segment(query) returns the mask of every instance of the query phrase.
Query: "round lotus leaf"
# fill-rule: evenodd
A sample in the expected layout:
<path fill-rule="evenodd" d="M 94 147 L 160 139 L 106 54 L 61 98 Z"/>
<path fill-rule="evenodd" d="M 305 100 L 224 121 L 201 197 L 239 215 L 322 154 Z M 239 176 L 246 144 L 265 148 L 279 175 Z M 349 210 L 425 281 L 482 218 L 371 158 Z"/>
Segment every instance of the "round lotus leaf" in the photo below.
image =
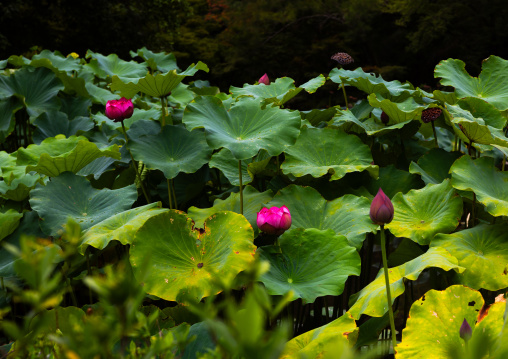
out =
<path fill-rule="evenodd" d="M 45 180 L 41 179 L 41 176 L 37 174 L 23 174 L 22 176 L 13 178 L 8 182 L 4 181 L 0 181 L 0 196 L 14 201 L 20 202 L 24 200 L 28 197 L 30 191 L 35 187 L 36 183 L 45 183 Z"/>
<path fill-rule="evenodd" d="M 440 268 L 446 271 L 453 269 L 459 272 L 464 271 L 464 268 L 459 266 L 456 258 L 443 248 L 434 247 L 416 258 L 397 267 L 389 268 L 389 279 L 392 302 L 393 303 L 397 297 L 404 293 L 405 287 L 404 278 L 415 281 L 424 269 L 432 267 Z M 351 307 L 349 311 L 356 320 L 363 314 L 373 317 L 381 317 L 388 312 L 385 278 L 383 269 L 381 269 L 375 279 L 359 292 L 350 297 L 350 301 Z"/>
<path fill-rule="evenodd" d="M 170 71 L 164 74 L 159 74 L 155 75 L 149 74 L 141 78 L 132 78 L 127 80 L 121 76 L 113 76 L 111 87 L 111 91 L 119 91 L 120 95 L 127 98 L 131 98 L 139 92 L 146 94 L 153 97 L 166 97 L 177 87 L 186 76 L 192 76 L 199 70 L 209 71 L 207 65 L 199 61 L 196 65 L 192 64 L 183 72 L 177 73 L 176 69 Z"/>
<path fill-rule="evenodd" d="M 230 91 L 234 97 L 250 96 L 255 98 L 264 100 L 265 103 L 273 103 L 278 106 L 282 105 L 289 100 L 298 94 L 304 88 L 296 87 L 294 84 L 294 80 L 288 77 L 283 77 L 277 79 L 269 85 L 260 84 L 252 85 L 246 84 L 241 88 L 231 86 Z"/>
<path fill-rule="evenodd" d="M 256 155 L 260 149 L 266 149 L 271 156 L 278 155 L 294 144 L 300 132 L 301 119 L 298 112 L 285 110 L 275 107 L 262 107 L 259 101 L 250 97 L 243 97 L 234 102 L 228 112 L 218 97 L 206 96 L 199 96 L 186 107 L 182 120 L 189 130 L 197 128 L 204 128 L 208 144 L 214 149 L 225 147 L 231 151 L 236 159 L 241 160 L 249 159 Z"/>
<path fill-rule="evenodd" d="M 309 331 L 294 338 L 287 342 L 282 355 L 279 359 L 308 358 L 320 358 L 326 352 L 325 347 L 335 344 L 339 340 L 343 340 L 353 344 L 356 340 L 358 336 L 358 328 L 355 321 L 348 312 L 344 315 L 325 325 Z"/>
<path fill-rule="evenodd" d="M 292 174 L 297 177 L 301 177 L 310 173 L 315 179 L 330 173 L 330 180 L 337 180 L 343 177 L 350 172 L 359 172 L 367 170 L 373 178 L 377 178 L 379 169 L 378 166 L 371 165 L 372 157 L 369 147 L 362 142 L 359 138 L 354 135 L 349 135 L 341 131 L 335 129 L 327 128 L 320 129 L 316 128 L 303 128 L 300 135 L 295 144 L 285 150 L 285 160 L 282 165 L 281 168 L 285 174 Z"/>
<path fill-rule="evenodd" d="M 427 184 L 431 183 L 436 184 L 442 183 L 445 179 L 450 178 L 449 170 L 451 166 L 462 154 L 459 152 L 449 152 L 439 148 L 434 148 L 419 158 L 417 163 L 411 162 L 409 169 L 410 174 L 411 173 L 419 174 L 424 182 Z"/>
<path fill-rule="evenodd" d="M 168 72 L 172 70 L 179 70 L 176 59 L 175 55 L 171 53 L 159 52 L 161 53 L 155 53 L 149 50 L 145 47 L 137 50 L 137 52 L 130 51 L 130 55 L 134 58 L 138 56 L 142 58 L 146 61 L 148 65 L 153 71 L 157 70 L 163 73 Z"/>
<path fill-rule="evenodd" d="M 367 233 L 376 232 L 378 226 L 372 223 L 369 215 L 370 207 L 370 200 L 364 197 L 359 197 L 348 194 L 336 199 L 332 201 L 327 201 L 320 195 L 318 191 L 311 187 L 303 187 L 295 185 L 291 185 L 278 192 L 270 202 L 266 204 L 266 207 L 285 205 L 290 211 L 292 219 L 292 228 L 314 228 L 322 230 L 331 229 L 337 234 L 345 236 L 350 244 L 358 249 L 361 247 Z"/>
<path fill-rule="evenodd" d="M 128 210 L 114 215 L 94 225 L 84 232 L 80 248 L 81 253 L 85 252 L 89 245 L 100 250 L 106 248 L 110 241 L 116 240 L 125 245 L 131 243 L 134 237 L 135 232 L 145 223 L 147 219 L 152 217 L 160 213 L 168 211 L 168 209 L 160 208 L 157 203 L 152 203 L 147 205 Z"/>
<path fill-rule="evenodd" d="M 467 156 L 463 156 L 454 163 L 450 170 L 452 177 L 451 183 L 454 188 L 465 191 L 473 191 L 476 195 L 478 201 L 484 205 L 487 212 L 494 216 L 508 216 L 508 188 L 506 184 L 508 181 L 508 172 L 501 172 L 495 167 L 493 158 L 483 157 L 474 160 Z"/>
<path fill-rule="evenodd" d="M 17 152 L 17 166 L 27 166 L 26 171 L 34 171 L 51 177 L 55 177 L 64 172 L 69 171 L 75 173 L 96 159 L 104 156 L 120 159 L 119 147 L 115 145 L 99 149 L 96 144 L 81 136 L 72 136 L 66 139 L 64 135 L 59 135 L 45 139 L 40 145 L 30 145 L 26 148 L 20 148 Z"/>
<path fill-rule="evenodd" d="M 270 295 L 284 295 L 292 290 L 294 294 L 292 300 L 302 298 L 304 304 L 314 302 L 317 297 L 329 295 L 339 295 L 343 292 L 345 282 L 350 275 L 360 275 L 360 257 L 355 248 L 350 246 L 345 236 L 336 235 L 332 229 L 324 230 L 296 228 L 284 233 L 279 239 L 279 245 L 264 246 L 258 250 L 260 258 L 270 263 L 270 270 L 261 276 L 260 280 L 265 286 Z"/>
<path fill-rule="evenodd" d="M 68 119 L 67 114 L 59 111 L 49 111 L 42 114 L 36 118 L 33 124 L 37 127 L 33 135 L 33 140 L 35 144 L 40 144 L 45 139 L 49 137 L 53 137 L 60 134 L 69 137 L 75 135 L 79 132 L 85 132 L 91 130 L 94 126 L 94 122 L 88 117 L 81 116 L 77 117 L 72 120 Z"/>
<path fill-rule="evenodd" d="M 23 103 L 30 117 L 36 117 L 46 111 L 59 109 L 60 105 L 56 96 L 64 87 L 61 81 L 55 77 L 55 75 L 51 70 L 44 68 L 35 68 L 25 67 L 15 71 L 13 75 L 8 76 L 0 75 L 0 98 L 12 96 L 16 96 L 23 99 Z"/>
<path fill-rule="evenodd" d="M 399 80 L 389 81 L 385 81 L 382 76 L 364 72 L 360 67 L 353 71 L 335 68 L 329 73 L 329 79 L 338 84 L 343 83 L 351 85 L 369 94 L 376 93 L 386 98 L 393 100 L 402 100 L 412 95 L 415 91 L 413 86 L 409 83 L 402 84 Z"/>
<path fill-rule="evenodd" d="M 206 219 L 210 217 L 215 213 L 225 211 L 231 211 L 236 213 L 240 213 L 240 197 L 239 193 L 231 193 L 229 197 L 226 200 L 216 199 L 212 207 L 205 208 L 189 207 L 188 214 L 195 222 L 195 226 L 198 228 L 202 228 Z M 259 192 L 251 186 L 247 186 L 243 188 L 243 214 L 254 229 L 256 234 L 258 232 L 257 221 L 257 213 L 262 209 L 263 205 L 272 199 L 273 195 L 272 191 Z"/>
<path fill-rule="evenodd" d="M 23 214 L 13 209 L 10 209 L 4 212 L 0 212 L 0 240 L 6 237 L 13 232 L 18 226 L 20 221 L 23 216 Z"/>
<path fill-rule="evenodd" d="M 457 275 L 461 283 L 475 289 L 486 289 L 492 291 L 508 288 L 508 251 L 507 230 L 506 225 L 485 225 L 480 225 L 451 234 L 446 235 L 442 234 L 437 235 L 431 242 L 431 247 L 439 247 L 444 248 L 457 258 L 459 265 L 466 268 L 464 272 Z"/>
<path fill-rule="evenodd" d="M 0 141 L 3 142 L 8 135 L 14 131 L 16 121 L 15 120 L 15 114 L 19 109 L 23 108 L 23 104 L 21 100 L 14 96 L 12 96 L 5 99 L 0 99 Z"/>
<path fill-rule="evenodd" d="M 508 109 L 508 80 L 506 76 L 508 69 L 508 61 L 493 55 L 482 62 L 482 71 L 478 77 L 471 77 L 465 69 L 465 64 L 462 60 L 450 59 L 441 61 L 436 67 L 434 73 L 434 78 L 441 78 L 440 83 L 444 86 L 454 86 L 456 95 L 460 98 L 467 97 L 477 97 L 482 99 L 495 106 L 497 109 L 502 111 Z"/>
<path fill-rule="evenodd" d="M 88 50 L 85 57 L 90 59 L 89 63 L 84 66 L 93 72 L 98 77 L 102 79 L 106 79 L 109 77 L 117 76 L 124 81 L 141 78 L 146 75 L 148 71 L 145 66 L 134 61 L 130 61 L 128 62 L 121 59 L 115 54 L 111 54 L 107 56 Z"/>
<path fill-rule="evenodd" d="M 136 234 L 130 250 L 130 261 L 134 270 L 134 274 L 138 275 L 138 268 L 147 260 L 149 265 L 144 276 L 143 286 L 147 293 L 155 295 L 166 300 L 174 301 L 181 297 L 189 295 L 199 300 L 204 297 L 217 293 L 223 289 L 218 285 L 217 278 L 218 274 L 223 285 L 230 286 L 238 273 L 251 267 L 253 263 L 256 247 L 253 243 L 254 237 L 252 227 L 242 215 L 226 211 L 214 214 L 204 223 L 204 230 L 194 229 L 193 221 L 182 212 L 176 211 L 170 211 L 152 217 L 146 221 Z"/>
<path fill-rule="evenodd" d="M 386 225 L 386 228 L 397 237 L 406 237 L 422 245 L 428 245 L 433 237 L 438 233 L 449 233 L 456 229 L 459 224 L 463 209 L 463 203 L 462 199 L 451 185 L 449 180 L 445 180 L 440 184 L 429 184 L 420 190 L 412 190 L 405 194 L 399 193 L 392 198 L 392 202 L 394 207 L 394 217 L 392 222 Z"/>
<path fill-rule="evenodd" d="M 65 172 L 60 175 L 51 179 L 45 187 L 39 184 L 30 193 L 30 205 L 39 215 L 42 219 L 40 225 L 43 232 L 50 236 L 59 236 L 69 217 L 73 218 L 80 225 L 82 230 L 86 230 L 96 224 L 118 213 L 129 209 L 138 197 L 135 185 L 131 185 L 117 190 L 102 189 L 100 190 L 94 189 L 86 178 L 75 175 L 70 172 Z"/>
<path fill-rule="evenodd" d="M 189 132 L 184 127 L 167 125 L 163 127 L 162 131 L 155 135 L 145 135 L 130 141 L 128 145 L 135 159 L 142 162 L 150 169 L 157 169 L 162 171 L 167 179 L 171 179 L 177 176 L 179 172 L 192 173 L 196 171 L 210 160 L 212 149 L 207 145 L 203 131 L 197 131 Z"/>
<path fill-rule="evenodd" d="M 409 120 L 417 119 L 421 117 L 421 113 L 426 106 L 416 103 L 412 96 L 400 102 L 393 102 L 390 100 L 385 98 L 378 94 L 373 93 L 368 96 L 369 104 L 374 107 L 380 108 L 389 116 L 389 120 L 388 125 L 390 125 L 407 122 Z"/>
<path fill-rule="evenodd" d="M 502 113 L 491 104 L 481 98 L 471 97 L 460 99 L 457 103 L 461 108 L 471 113 L 474 118 L 481 118 L 485 123 L 485 124 L 498 129 L 503 129 L 506 124 L 507 119 Z"/>
<path fill-rule="evenodd" d="M 466 349 L 464 340 L 460 336 L 460 328 L 465 318 L 473 330 L 473 336 L 480 331 L 495 338 L 499 335 L 503 324 L 502 313 L 497 305 L 492 308 L 486 318 L 477 324 L 479 313 L 484 303 L 482 296 L 479 292 L 461 285 L 454 285 L 443 291 L 430 290 L 420 299 L 412 304 L 406 326 L 402 333 L 402 342 L 397 345 L 395 358 L 400 359 L 437 359 L 450 358 L 450 348 L 460 348 L 463 356 L 466 357 L 465 351 Z M 496 324 L 495 328 L 491 327 L 492 322 Z"/>

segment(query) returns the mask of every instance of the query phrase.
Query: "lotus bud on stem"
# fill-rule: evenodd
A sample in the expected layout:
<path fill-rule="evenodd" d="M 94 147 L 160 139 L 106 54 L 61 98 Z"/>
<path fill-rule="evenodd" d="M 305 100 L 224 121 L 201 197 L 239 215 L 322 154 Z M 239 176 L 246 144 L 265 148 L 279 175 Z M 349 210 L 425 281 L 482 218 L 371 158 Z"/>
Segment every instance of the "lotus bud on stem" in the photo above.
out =
<path fill-rule="evenodd" d="M 393 348 L 394 352 L 397 344 L 396 339 L 396 331 L 395 327 L 391 293 L 386 250 L 386 242 L 384 229 L 384 225 L 389 223 L 393 220 L 394 212 L 394 208 L 391 201 L 384 193 L 381 188 L 378 191 L 371 204 L 370 211 L 370 217 L 373 222 L 381 226 L 380 233 L 381 247 L 383 267 L 385 280 L 386 292 L 389 315 Z"/>

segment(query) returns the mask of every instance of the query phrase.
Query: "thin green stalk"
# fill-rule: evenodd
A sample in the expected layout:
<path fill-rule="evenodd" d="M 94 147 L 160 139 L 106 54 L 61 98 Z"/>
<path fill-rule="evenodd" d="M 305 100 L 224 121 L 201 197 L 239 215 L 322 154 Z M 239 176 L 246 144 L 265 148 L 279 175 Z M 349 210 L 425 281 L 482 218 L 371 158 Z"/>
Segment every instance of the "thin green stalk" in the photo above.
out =
<path fill-rule="evenodd" d="M 343 92 L 345 102 L 346 110 L 348 109 L 348 105 L 346 92 L 345 87 L 343 82 L 341 82 L 341 85 Z"/>
<path fill-rule="evenodd" d="M 176 195 L 174 183 L 173 179 L 171 179 L 170 184 L 171 182 L 171 186 L 173 197 L 174 205 L 174 209 L 178 210 L 177 198 Z"/>
<path fill-rule="evenodd" d="M 506 157 L 506 155 L 503 155 L 502 172 L 503 171 L 504 173 L 505 169 Z"/>
<path fill-rule="evenodd" d="M 239 183 L 240 201 L 240 214 L 244 215 L 243 214 L 243 190 L 242 173 L 241 160 L 238 161 L 239 175 Z"/>
<path fill-rule="evenodd" d="M 435 121 L 431 121 L 433 132 L 436 148 L 439 148 L 437 136 L 434 122 Z"/>
<path fill-rule="evenodd" d="M 162 96 L 160 97 L 161 107 L 162 117 L 161 126 L 164 127 L 165 125 L 166 116 L 165 105 L 164 97 Z"/>
<path fill-rule="evenodd" d="M 167 180 L 168 196 L 169 205 L 170 209 L 173 209 L 172 200 L 171 188 L 170 184 L 170 180 L 168 178 Z"/>
<path fill-rule="evenodd" d="M 389 315 L 393 348 L 394 352 L 397 344 L 396 339 L 396 333 L 394 321 L 394 316 L 392 306 L 392 302 L 390 286 L 388 268 L 387 262 L 386 247 L 386 242 L 384 230 L 384 225 L 381 225 L 380 236 L 381 234 L 381 243 L 382 259 L 384 271 L 385 280 L 386 288 L 386 292 L 388 304 Z"/>
<path fill-rule="evenodd" d="M 90 264 L 89 253 L 89 246 L 88 246 L 85 252 L 87 265 L 87 272 L 88 276 L 92 276 L 92 272 Z M 89 297 L 89 304 L 92 304 L 93 302 L 92 290 L 90 286 L 88 287 Z"/>
<path fill-rule="evenodd" d="M 135 170 L 136 176 L 137 177 L 141 187 L 143 193 L 147 202 L 147 203 L 151 203 L 150 199 L 145 189 L 137 166 L 133 156 L 129 148 L 128 149 L 129 153 L 131 157 L 132 163 Z M 128 142 L 128 139 L 123 121 L 121 121 L 121 123 L 126 141 L 126 146 Z"/>

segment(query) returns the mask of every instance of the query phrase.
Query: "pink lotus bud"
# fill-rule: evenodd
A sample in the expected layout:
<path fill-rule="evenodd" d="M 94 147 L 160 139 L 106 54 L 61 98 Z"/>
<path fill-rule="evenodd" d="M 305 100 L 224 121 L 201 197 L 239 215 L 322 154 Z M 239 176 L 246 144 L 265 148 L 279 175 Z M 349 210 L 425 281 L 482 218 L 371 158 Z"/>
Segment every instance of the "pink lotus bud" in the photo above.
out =
<path fill-rule="evenodd" d="M 383 111 L 381 114 L 380 118 L 383 124 L 386 125 L 388 124 L 389 120 L 389 116 Z"/>
<path fill-rule="evenodd" d="M 134 106 L 131 99 L 122 98 L 118 100 L 111 100 L 106 103 L 105 113 L 108 118 L 115 121 L 123 121 L 123 120 L 131 117 L 134 110 Z"/>
<path fill-rule="evenodd" d="M 257 224 L 259 229 L 264 232 L 268 234 L 276 235 L 280 235 L 290 228 L 292 220 L 291 219 L 291 215 L 287 207 L 283 206 L 279 208 L 274 206 L 270 208 L 262 208 L 260 212 L 257 213 Z"/>
<path fill-rule="evenodd" d="M 378 191 L 371 204 L 370 211 L 370 218 L 375 224 L 382 225 L 390 223 L 392 221 L 394 214 L 394 209 L 393 205 L 391 201 L 384 193 L 381 188 Z"/>
<path fill-rule="evenodd" d="M 270 81 L 268 75 L 265 73 L 258 81 L 259 84 L 269 85 L 270 83 Z"/>
<path fill-rule="evenodd" d="M 460 337 L 465 341 L 467 341 L 471 338 L 472 334 L 472 329 L 467 320 L 465 318 L 460 328 L 459 333 Z"/>

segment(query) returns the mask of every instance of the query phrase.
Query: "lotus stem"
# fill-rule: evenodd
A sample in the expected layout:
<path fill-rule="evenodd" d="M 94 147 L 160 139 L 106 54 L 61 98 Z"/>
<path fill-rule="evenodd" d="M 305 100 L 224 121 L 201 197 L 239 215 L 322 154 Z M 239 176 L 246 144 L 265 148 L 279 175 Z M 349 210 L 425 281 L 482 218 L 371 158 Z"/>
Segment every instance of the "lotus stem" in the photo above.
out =
<path fill-rule="evenodd" d="M 436 132 L 435 125 L 434 121 L 431 121 L 433 132 L 436 148 L 439 148 L 437 136 Z"/>
<path fill-rule="evenodd" d="M 128 147 L 128 152 L 129 152 L 136 175 L 140 184 L 140 186 L 147 202 L 147 204 L 151 202 L 149 197 L 145 189 L 137 166 L 133 156 L 129 148 Z M 126 146 L 128 142 L 128 136 L 127 138 L 126 130 L 122 119 L 121 123 L 126 141 Z"/>
<path fill-rule="evenodd" d="M 341 80 L 341 85 L 343 92 L 345 103 L 346 111 L 348 108 L 348 104 L 346 92 L 345 87 L 343 82 Z"/>
<path fill-rule="evenodd" d="M 238 161 L 239 177 L 239 183 L 240 201 L 240 214 L 244 215 L 243 214 L 243 190 L 242 173 L 241 160 Z"/>
<path fill-rule="evenodd" d="M 165 125 L 166 114 L 165 107 L 164 98 L 162 95 L 160 98 L 161 105 L 161 109 L 162 117 L 161 126 L 164 127 Z"/>
<path fill-rule="evenodd" d="M 385 280 L 386 288 L 386 293 L 388 304 L 389 317 L 390 321 L 391 330 L 391 334 L 394 352 L 395 352 L 395 348 L 397 344 L 396 339 L 396 333 L 394 320 L 394 316 L 392 306 L 392 302 L 390 286 L 388 268 L 387 262 L 386 247 L 386 242 L 384 230 L 384 225 L 381 225 L 380 235 L 381 237 L 381 243 L 382 259 L 384 271 Z"/>
<path fill-rule="evenodd" d="M 171 179 L 171 187 L 173 195 L 174 207 L 174 209 L 178 209 L 177 199 L 175 190 L 174 181 L 175 180 Z"/>
<path fill-rule="evenodd" d="M 167 180 L 168 196 L 168 200 L 170 209 L 173 209 L 172 200 L 171 188 L 170 184 L 170 180 L 168 178 Z"/>
<path fill-rule="evenodd" d="M 89 251 L 89 246 L 88 246 L 85 251 L 87 267 L 87 272 L 88 276 L 92 276 L 92 272 L 90 264 Z M 88 288 L 89 300 L 89 304 L 92 304 L 93 302 L 92 290 L 90 286 Z"/>
<path fill-rule="evenodd" d="M 506 157 L 505 153 L 503 156 L 502 170 L 504 173 L 505 169 Z"/>

